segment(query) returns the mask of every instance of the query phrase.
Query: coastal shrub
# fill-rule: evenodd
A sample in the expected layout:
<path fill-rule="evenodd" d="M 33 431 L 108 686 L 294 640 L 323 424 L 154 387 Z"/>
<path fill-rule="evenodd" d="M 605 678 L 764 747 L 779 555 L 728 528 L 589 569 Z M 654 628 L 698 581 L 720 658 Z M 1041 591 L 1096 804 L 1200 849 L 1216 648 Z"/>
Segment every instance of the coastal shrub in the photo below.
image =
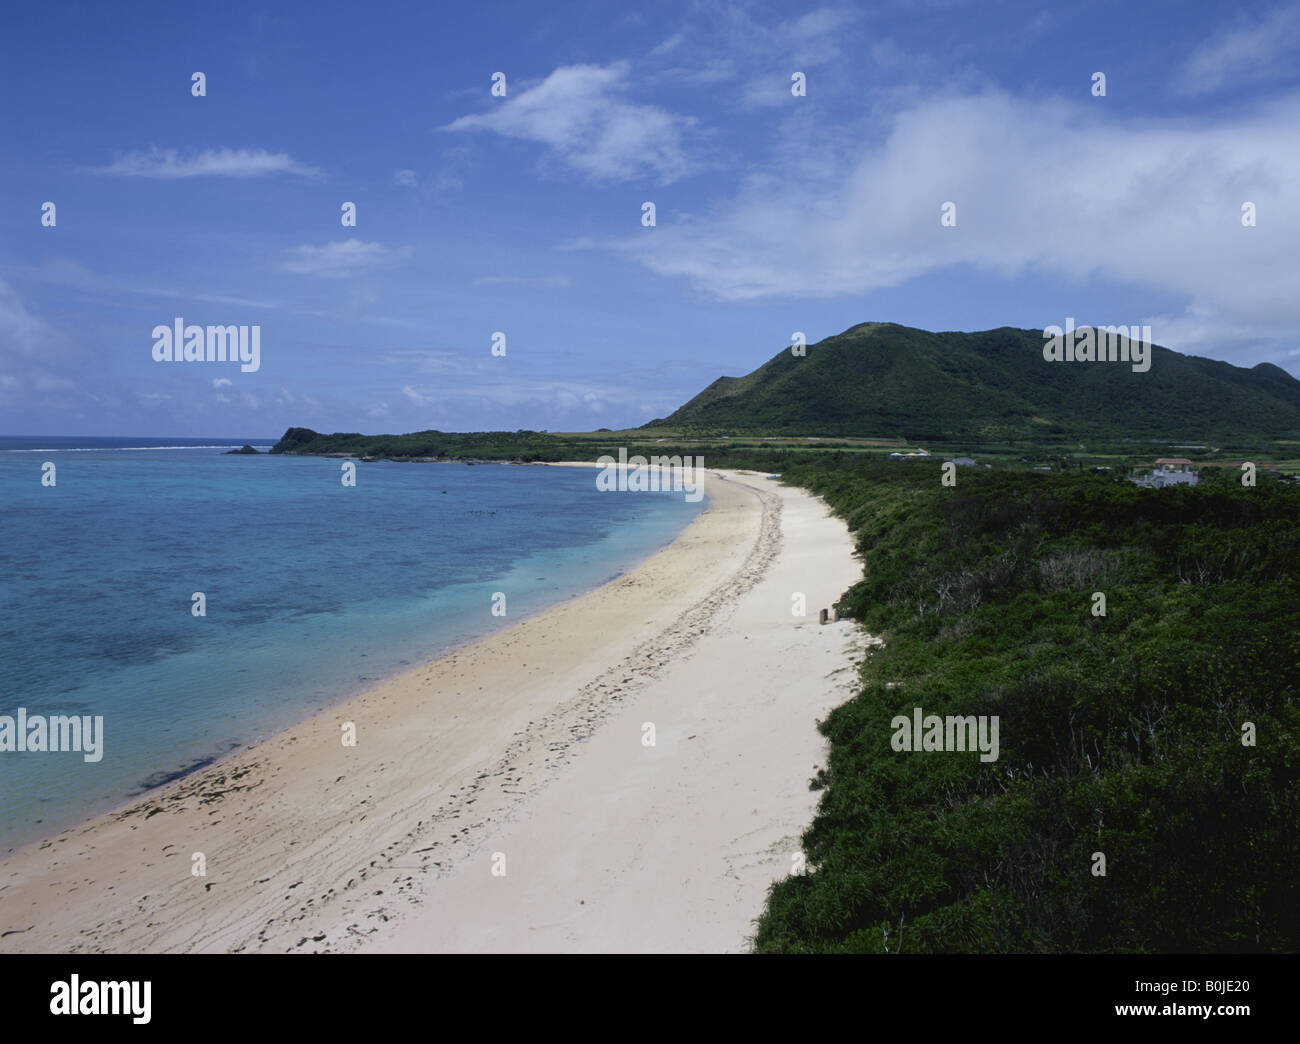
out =
<path fill-rule="evenodd" d="M 859 458 L 789 467 L 784 478 L 820 494 L 849 523 L 864 559 L 864 576 L 836 606 L 885 640 L 862 664 L 860 693 L 821 723 L 832 753 L 812 785 L 821 792 L 816 817 L 802 839 L 811 869 L 773 885 L 754 942 L 758 952 L 1293 952 L 1300 944 L 1300 530 L 1300 489 L 1267 476 L 1253 490 L 1220 481 L 1200 487 L 1144 490 L 1097 473 L 962 472 L 958 491 L 941 487 L 933 473 Z M 1000 757 L 986 764 L 973 753 L 905 753 L 892 750 L 890 720 L 920 705 L 926 714 L 999 715 Z M 1094 589 L 1108 596 L 1105 617 L 1090 613 Z M 1096 852 L 1105 853 L 1106 876 L 1092 874 Z M 1256 746 L 1242 745 L 1245 722 L 1254 724 Z"/>

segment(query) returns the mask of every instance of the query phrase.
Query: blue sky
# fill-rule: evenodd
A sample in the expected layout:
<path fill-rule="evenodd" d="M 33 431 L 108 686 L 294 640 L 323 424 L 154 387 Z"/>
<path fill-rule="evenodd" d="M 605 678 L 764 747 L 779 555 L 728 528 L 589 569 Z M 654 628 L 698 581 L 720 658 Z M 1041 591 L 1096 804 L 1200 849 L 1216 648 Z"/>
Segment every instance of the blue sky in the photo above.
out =
<path fill-rule="evenodd" d="M 0 433 L 275 436 L 291 425 L 349 431 L 621 428 L 664 415 L 719 376 L 748 373 L 804 331 L 809 343 L 870 319 L 941 330 L 1079 323 L 1150 323 L 1157 344 L 1246 366 L 1269 360 L 1300 376 L 1300 3 L 1094 2 L 1087 5 L 888 1 L 867 6 L 708 3 L 276 4 L 7 4 L 0 18 Z M 179 317 L 189 323 L 261 326 L 261 368 L 153 361 L 151 329 Z M 957 227 L 939 226 L 943 202 L 957 203 Z M 357 204 L 357 228 L 341 227 L 342 202 Z M 1256 227 L 1241 226 L 1242 202 L 1257 205 Z M 491 96 L 493 72 L 506 73 L 506 97 Z M 656 204 L 656 227 L 641 227 L 643 202 Z M 206 97 L 191 95 L 192 72 L 206 74 Z M 792 73 L 806 74 L 807 96 L 791 95 Z M 56 203 L 56 226 L 41 226 L 43 202 Z M 493 332 L 506 333 L 505 357 L 490 354 Z M 1095 71 L 1106 73 L 1106 96 L 1091 94 Z"/>

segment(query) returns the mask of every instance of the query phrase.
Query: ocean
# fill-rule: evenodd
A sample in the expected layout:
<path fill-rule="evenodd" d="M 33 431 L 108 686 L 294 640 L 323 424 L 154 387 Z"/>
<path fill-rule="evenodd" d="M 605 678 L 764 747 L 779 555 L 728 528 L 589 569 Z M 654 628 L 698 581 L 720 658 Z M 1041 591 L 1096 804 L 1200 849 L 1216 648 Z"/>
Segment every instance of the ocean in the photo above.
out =
<path fill-rule="evenodd" d="M 224 454 L 245 442 L 266 450 L 273 440 L 0 437 L 0 714 L 103 716 L 103 759 L 90 763 L 78 752 L 0 751 L 0 850 L 49 835 L 282 729 L 387 677 L 601 585 L 668 545 L 705 506 L 674 492 L 599 492 L 593 470 L 492 464 L 356 462 L 356 487 L 342 485 L 340 459 Z M 505 617 L 491 613 L 496 593 L 505 595 Z M 203 594 L 206 616 L 194 616 L 195 593 Z M 54 486 L 41 483 L 47 462 L 54 465 Z"/>

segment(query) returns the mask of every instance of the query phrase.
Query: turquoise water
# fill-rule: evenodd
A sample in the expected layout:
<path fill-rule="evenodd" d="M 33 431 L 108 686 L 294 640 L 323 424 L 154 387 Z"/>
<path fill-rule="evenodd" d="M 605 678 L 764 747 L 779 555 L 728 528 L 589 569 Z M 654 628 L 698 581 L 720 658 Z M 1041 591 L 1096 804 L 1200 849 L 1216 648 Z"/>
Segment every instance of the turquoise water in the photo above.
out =
<path fill-rule="evenodd" d="M 356 487 L 341 485 L 341 460 L 311 458 L 224 455 L 221 448 L 147 448 L 186 440 L 96 440 L 93 448 L 61 449 L 59 439 L 0 440 L 0 713 L 103 715 L 104 758 L 89 764 L 76 752 L 0 752 L 0 846 L 47 835 L 276 731 L 395 672 L 607 582 L 670 542 L 704 506 L 675 493 L 601 493 L 592 470 L 501 465 L 358 463 Z M 506 618 L 491 615 L 494 592 L 506 594 Z M 56 486 L 40 484 L 45 461 L 56 464 Z M 191 614 L 193 593 L 206 596 L 206 617 Z"/>

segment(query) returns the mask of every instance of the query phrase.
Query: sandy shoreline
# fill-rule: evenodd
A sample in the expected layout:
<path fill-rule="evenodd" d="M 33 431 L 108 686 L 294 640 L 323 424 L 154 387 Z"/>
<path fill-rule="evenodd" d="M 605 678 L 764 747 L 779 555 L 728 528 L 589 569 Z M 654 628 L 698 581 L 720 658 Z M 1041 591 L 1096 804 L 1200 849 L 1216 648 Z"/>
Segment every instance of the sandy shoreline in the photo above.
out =
<path fill-rule="evenodd" d="M 0 864 L 0 952 L 107 952 L 391 950 L 740 950 L 769 881 L 786 873 L 816 799 L 805 786 L 822 754 L 814 720 L 849 695 L 852 630 L 848 624 L 817 625 L 817 614 L 860 575 L 845 528 L 815 499 L 755 475 L 709 473 L 710 507 L 671 545 L 610 584 L 393 678 L 270 739 L 113 813 L 16 852 Z M 808 616 L 790 615 L 795 591 L 807 595 Z M 357 746 L 342 745 L 341 727 L 355 722 Z M 656 745 L 641 742 L 645 722 L 655 722 Z M 206 877 L 190 874 L 196 852 L 206 860 Z"/>

